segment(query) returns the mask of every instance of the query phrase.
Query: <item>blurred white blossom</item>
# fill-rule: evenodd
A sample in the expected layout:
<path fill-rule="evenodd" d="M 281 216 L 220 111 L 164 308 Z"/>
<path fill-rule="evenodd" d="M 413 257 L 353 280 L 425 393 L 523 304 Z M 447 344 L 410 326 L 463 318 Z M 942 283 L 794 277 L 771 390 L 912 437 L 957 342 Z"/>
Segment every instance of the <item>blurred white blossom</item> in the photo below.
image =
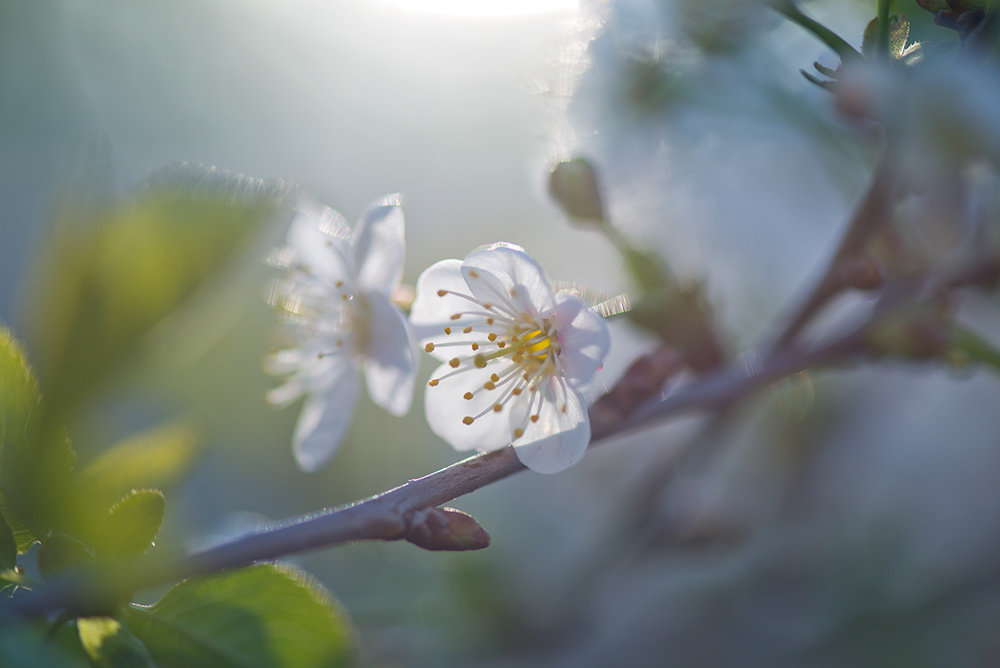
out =
<path fill-rule="evenodd" d="M 274 301 L 290 318 L 295 345 L 274 353 L 265 363 L 269 373 L 289 376 L 284 384 L 267 393 L 269 403 L 285 406 L 303 395 L 307 396 L 293 435 L 294 458 L 303 469 L 312 472 L 328 460 L 335 452 L 351 420 L 362 373 L 373 401 L 394 415 L 404 415 L 410 408 L 415 377 L 415 344 L 404 315 L 390 300 L 400 283 L 404 256 L 404 219 L 399 195 L 391 195 L 373 203 L 353 232 L 338 212 L 305 199 L 299 203 L 284 246 L 275 253 L 271 262 L 287 271 L 276 287 Z"/>

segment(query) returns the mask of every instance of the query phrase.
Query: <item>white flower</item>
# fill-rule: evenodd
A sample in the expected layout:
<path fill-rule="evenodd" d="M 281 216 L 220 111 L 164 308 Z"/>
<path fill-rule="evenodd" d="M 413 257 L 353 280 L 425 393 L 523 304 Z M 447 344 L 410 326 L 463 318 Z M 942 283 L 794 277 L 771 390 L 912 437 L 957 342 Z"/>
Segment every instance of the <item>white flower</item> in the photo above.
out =
<path fill-rule="evenodd" d="M 426 395 L 426 416 L 431 429 L 458 450 L 495 450 L 512 443 L 521 462 L 536 472 L 553 473 L 573 465 L 583 456 L 590 439 L 589 418 L 581 392 L 600 367 L 611 343 L 608 325 L 575 294 L 565 292 L 555 293 L 539 265 L 520 247 L 500 243 L 473 252 L 463 260 L 443 260 L 428 268 L 418 279 L 411 317 L 413 326 L 434 332 L 422 339 L 426 351 L 443 362 L 430 380 Z"/>
<path fill-rule="evenodd" d="M 293 437 L 294 456 L 302 469 L 313 472 L 334 454 L 351 420 L 360 378 L 363 373 L 371 400 L 396 416 L 407 413 L 411 404 L 416 367 L 415 343 L 404 315 L 390 300 L 400 282 L 404 255 L 404 219 L 398 194 L 373 202 L 353 233 L 340 213 L 307 200 L 299 202 L 284 246 L 271 260 L 287 272 L 277 284 L 275 303 L 290 317 L 296 346 L 278 351 L 266 361 L 268 372 L 288 376 L 286 383 L 268 393 L 268 402 L 282 407 L 307 394 Z"/>

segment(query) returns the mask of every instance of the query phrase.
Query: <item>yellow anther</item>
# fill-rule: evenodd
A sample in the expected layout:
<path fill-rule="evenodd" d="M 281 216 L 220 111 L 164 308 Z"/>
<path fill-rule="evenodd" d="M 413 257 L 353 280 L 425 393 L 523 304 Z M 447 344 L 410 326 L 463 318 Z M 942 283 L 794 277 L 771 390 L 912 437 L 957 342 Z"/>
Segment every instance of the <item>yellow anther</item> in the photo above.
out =
<path fill-rule="evenodd" d="M 460 364 L 460 359 L 456 357 L 449 360 L 449 365 L 453 368 L 457 368 Z"/>
<path fill-rule="evenodd" d="M 452 314 L 450 317 L 451 320 L 456 320 L 460 319 L 462 314 L 460 313 L 454 313 L 456 314 Z"/>
<path fill-rule="evenodd" d="M 472 392 L 466 392 L 463 396 L 464 399 L 469 400 L 473 399 L 474 396 Z"/>
<path fill-rule="evenodd" d="M 474 420 L 475 419 L 471 416 L 467 416 L 463 418 L 462 422 L 467 425 L 469 425 L 473 424 Z"/>
<path fill-rule="evenodd" d="M 434 378 L 429 381 L 428 384 L 430 387 L 434 387 L 438 385 L 439 383 L 439 379 Z"/>
<path fill-rule="evenodd" d="M 477 351 L 479 348 L 479 344 L 474 342 L 474 343 L 471 344 L 471 347 L 473 351 Z"/>
<path fill-rule="evenodd" d="M 499 375 L 495 373 L 491 374 L 490 379 L 494 382 L 498 382 L 500 379 Z"/>
<path fill-rule="evenodd" d="M 540 416 L 539 414 L 535 414 L 530 417 L 530 420 L 533 422 L 538 422 Z"/>
<path fill-rule="evenodd" d="M 447 290 L 441 289 L 440 288 L 437 292 L 437 294 L 439 297 L 443 297 L 447 294 Z"/>
<path fill-rule="evenodd" d="M 452 331 L 450 327 L 445 327 L 444 330 L 443 330 L 446 335 L 450 335 Z"/>
<path fill-rule="evenodd" d="M 435 347 L 434 343 L 427 343 L 424 348 L 426 353 L 432 353 L 435 348 Z"/>
<path fill-rule="evenodd" d="M 524 430 L 520 428 L 515 428 L 513 432 L 513 434 L 515 439 L 519 438 L 524 435 Z"/>
<path fill-rule="evenodd" d="M 471 324 L 470 326 L 468 326 L 463 329 L 463 333 L 465 333 L 467 334 L 471 332 L 473 328 L 472 328 Z"/>
<path fill-rule="evenodd" d="M 485 368 L 487 364 L 487 361 L 484 355 L 480 354 L 475 356 L 474 361 L 474 365 L 478 368 Z"/>
<path fill-rule="evenodd" d="M 521 394 L 523 390 L 520 387 L 516 387 L 512 389 L 512 395 L 517 396 Z"/>
<path fill-rule="evenodd" d="M 498 404 L 494 404 L 493 409 L 494 412 L 501 412 L 503 407 L 502 404 L 496 403 Z"/>
<path fill-rule="evenodd" d="M 496 384 L 491 381 L 487 381 L 483 386 L 485 390 L 492 390 L 496 388 Z"/>
<path fill-rule="evenodd" d="M 487 337 L 489 341 L 493 342 L 497 339 L 497 335 L 498 334 L 490 332 Z"/>

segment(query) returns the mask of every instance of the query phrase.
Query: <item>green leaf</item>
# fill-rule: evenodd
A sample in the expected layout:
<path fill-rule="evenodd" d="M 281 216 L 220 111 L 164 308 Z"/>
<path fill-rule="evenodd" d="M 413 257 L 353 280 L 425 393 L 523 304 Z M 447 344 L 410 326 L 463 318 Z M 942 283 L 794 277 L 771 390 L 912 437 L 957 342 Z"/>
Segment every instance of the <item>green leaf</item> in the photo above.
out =
<path fill-rule="evenodd" d="M 13 531 L 0 512 L 0 569 L 12 569 L 16 564 L 16 559 L 18 551 L 17 543 Z"/>
<path fill-rule="evenodd" d="M 162 426 L 122 441 L 103 452 L 79 472 L 78 481 L 81 499 L 89 500 L 94 507 L 102 511 L 133 489 L 166 487 L 173 483 L 187 470 L 198 450 L 198 436 L 193 424 L 183 421 Z"/>
<path fill-rule="evenodd" d="M 43 540 L 38 553 L 38 567 L 43 576 L 48 578 L 59 573 L 93 561 L 94 555 L 86 544 L 75 538 L 63 533 L 53 533 Z"/>
<path fill-rule="evenodd" d="M 72 414 L 80 400 L 89 396 L 93 387 L 125 363 L 143 334 L 169 314 L 204 281 L 225 263 L 274 211 L 275 193 L 251 179 L 225 176 L 222 172 L 189 167 L 166 175 L 125 202 L 98 210 L 84 208 L 84 220 L 68 220 L 56 226 L 38 265 L 33 300 L 32 340 L 36 343 L 41 382 L 53 411 L 59 415 Z"/>
<path fill-rule="evenodd" d="M 909 35 L 910 29 L 910 25 L 907 17 L 903 14 L 890 16 L 889 23 L 888 48 L 890 56 L 895 60 L 900 58 L 903 55 Z"/>
<path fill-rule="evenodd" d="M 11 623 L 5 620 L 6 624 L 0 624 L 0 666 L 7 668 L 84 668 L 88 663 L 79 651 L 79 646 L 74 647 L 65 634 L 57 632 L 54 637 L 48 628 L 48 623 Z"/>
<path fill-rule="evenodd" d="M 42 403 L 38 385 L 21 349 L 6 329 L 0 327 L 0 510 L 14 533 L 19 549 L 24 549 L 53 526 L 67 492 L 76 456 L 62 430 L 43 423 Z"/>
<path fill-rule="evenodd" d="M 946 353 L 946 359 L 958 368 L 966 366 L 971 362 L 977 362 L 989 368 L 995 373 L 1000 373 L 1000 350 L 997 346 L 965 327 L 957 326 L 953 329 L 948 351 Z"/>
<path fill-rule="evenodd" d="M 102 557 L 119 558 L 138 555 L 145 552 L 157 535 L 163 519 L 165 508 L 164 495 L 158 490 L 134 490 L 111 507 L 95 543 L 98 555 Z"/>
<path fill-rule="evenodd" d="M 119 621 L 110 617 L 87 617 L 77 619 L 77 629 L 80 643 L 90 660 L 92 665 L 98 668 L 143 668 L 154 665 L 146 647 Z"/>
<path fill-rule="evenodd" d="M 877 17 L 871 20 L 866 26 L 863 33 L 861 51 L 863 56 L 869 58 L 873 59 L 877 57 L 879 22 Z"/>
<path fill-rule="evenodd" d="M 213 576 L 188 580 L 175 586 L 151 607 L 131 606 L 125 617 L 134 634 L 146 644 L 155 662 L 164 667 L 216 666 L 245 668 L 279 666 L 294 668 L 348 665 L 352 654 L 352 636 L 347 619 L 325 590 L 306 573 L 286 566 L 262 564 Z"/>

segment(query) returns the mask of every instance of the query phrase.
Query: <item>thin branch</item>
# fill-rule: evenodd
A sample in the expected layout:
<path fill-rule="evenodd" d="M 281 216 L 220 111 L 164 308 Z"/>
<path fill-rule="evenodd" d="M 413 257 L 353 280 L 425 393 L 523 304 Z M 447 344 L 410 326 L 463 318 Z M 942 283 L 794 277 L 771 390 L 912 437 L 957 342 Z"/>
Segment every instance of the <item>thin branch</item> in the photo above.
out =
<path fill-rule="evenodd" d="M 498 451 L 477 455 L 378 495 L 343 506 L 292 519 L 250 535 L 171 561 L 160 557 L 97 572 L 67 574 L 31 592 L 25 592 L 0 605 L 0 616 L 13 613 L 27 615 L 65 608 L 90 613 L 101 610 L 101 601 L 118 600 L 117 594 L 247 565 L 255 561 L 273 559 L 309 550 L 365 539 L 398 540 L 406 537 L 416 512 L 452 500 L 526 469 L 510 446 Z M 790 351 L 774 356 L 757 370 L 745 366 L 718 371 L 665 396 L 646 403 L 626 417 L 604 410 L 591 410 L 592 447 L 626 432 L 633 432 L 681 413 L 708 409 L 731 402 L 751 392 L 804 369 L 823 366 L 864 352 L 863 330 L 858 330 L 824 347 L 809 351 Z"/>
<path fill-rule="evenodd" d="M 771 354 L 787 346 L 816 315 L 835 297 L 847 287 L 841 278 L 839 270 L 843 263 L 862 252 L 867 241 L 890 220 L 895 182 L 895 175 L 890 154 L 886 150 L 877 166 L 871 183 L 842 237 L 840 244 L 820 278 L 806 297 L 789 317 L 771 347 Z"/>

